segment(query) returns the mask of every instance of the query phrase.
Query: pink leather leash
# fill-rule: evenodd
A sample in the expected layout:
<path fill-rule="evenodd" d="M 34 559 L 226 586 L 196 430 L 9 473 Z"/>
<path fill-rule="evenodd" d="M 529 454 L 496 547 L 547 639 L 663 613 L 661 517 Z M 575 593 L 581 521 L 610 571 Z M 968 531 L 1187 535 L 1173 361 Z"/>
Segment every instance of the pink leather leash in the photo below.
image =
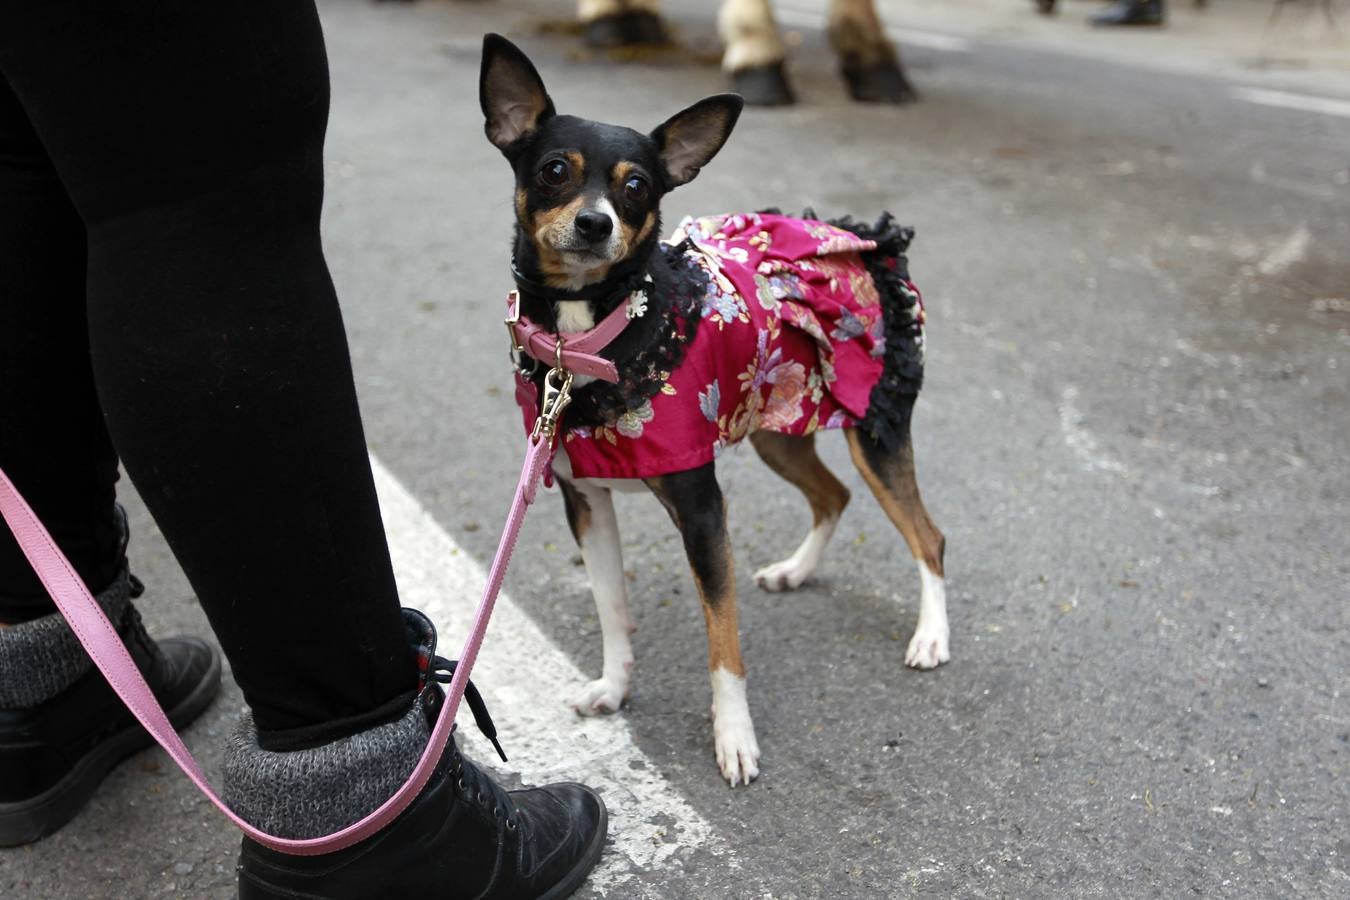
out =
<path fill-rule="evenodd" d="M 405 783 L 386 801 L 366 817 L 330 835 L 309 839 L 280 838 L 255 828 L 231 810 L 209 784 L 196 760 L 180 739 L 104 612 L 8 477 L 0 469 L 0 512 L 34 569 L 72 629 L 110 685 L 145 728 L 212 803 L 251 839 L 278 852 L 306 856 L 338 851 L 371 836 L 397 817 L 420 793 L 442 755 L 453 726 L 455 716 L 513 552 L 528 505 L 533 502 L 539 481 L 549 461 L 560 414 L 570 399 L 571 374 L 556 369 L 546 376 L 542 411 L 529 442 L 521 475 L 473 623 L 462 649 L 441 710 L 424 752 Z"/>
<path fill-rule="evenodd" d="M 561 349 L 557 344 L 559 337 L 521 314 L 519 308 L 519 292 L 512 290 L 508 296 L 507 328 L 511 336 L 513 349 L 547 365 L 551 364 L 573 373 L 586 375 L 611 383 L 618 383 L 619 377 L 615 363 L 596 355 L 621 333 L 636 313 L 630 312 L 631 297 L 620 304 L 593 328 L 586 331 L 561 335 Z"/>

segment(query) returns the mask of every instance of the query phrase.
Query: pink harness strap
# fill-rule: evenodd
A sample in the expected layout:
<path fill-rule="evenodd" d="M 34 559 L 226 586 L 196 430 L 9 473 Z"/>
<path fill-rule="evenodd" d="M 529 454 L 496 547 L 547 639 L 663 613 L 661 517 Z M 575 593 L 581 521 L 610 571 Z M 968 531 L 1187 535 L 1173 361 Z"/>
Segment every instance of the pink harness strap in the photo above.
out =
<path fill-rule="evenodd" d="M 561 364 L 566 371 L 590 376 L 611 383 L 617 383 L 619 379 L 615 363 L 598 356 L 598 352 L 615 339 L 627 326 L 629 318 L 627 301 L 621 303 L 595 327 L 583 332 L 559 335 L 548 331 L 519 312 L 519 293 L 513 290 L 508 296 L 508 323 L 515 349 L 547 365 Z M 557 344 L 559 337 L 563 340 L 560 353 Z"/>
<path fill-rule="evenodd" d="M 515 495 L 469 635 L 463 647 L 443 705 L 424 752 L 405 783 L 377 809 L 364 818 L 332 834 L 313 839 L 287 839 L 257 830 L 231 810 L 210 786 L 199 765 L 176 733 L 110 622 L 59 548 L 5 473 L 0 469 L 0 512 L 54 602 L 111 686 L 140 722 L 208 799 L 251 839 L 274 850 L 289 854 L 307 856 L 337 851 L 369 837 L 391 822 L 418 796 L 441 757 L 515 545 L 528 505 L 534 501 L 537 485 L 551 454 L 552 430 L 530 441 Z"/>

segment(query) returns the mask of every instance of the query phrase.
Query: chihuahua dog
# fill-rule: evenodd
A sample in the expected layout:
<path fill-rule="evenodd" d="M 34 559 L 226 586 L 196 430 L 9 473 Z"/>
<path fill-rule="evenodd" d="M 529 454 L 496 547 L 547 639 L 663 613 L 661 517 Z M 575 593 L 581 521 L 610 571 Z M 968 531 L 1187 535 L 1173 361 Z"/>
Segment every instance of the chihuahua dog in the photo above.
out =
<path fill-rule="evenodd" d="M 765 212 L 684 220 L 670 241 L 660 241 L 660 201 L 667 192 L 692 180 L 722 147 L 741 113 L 742 98 L 724 93 L 701 100 L 647 133 L 557 113 L 537 70 L 523 52 L 499 35 L 486 36 L 479 87 L 487 137 L 507 158 L 516 176 L 511 339 L 518 356 L 517 391 L 529 429 L 540 384 L 556 366 L 574 372 L 572 403 L 563 414 L 553 466 L 590 581 L 603 634 L 603 673 L 569 701 L 582 716 L 617 711 L 629 694 L 633 660 L 623 561 L 611 491 L 651 491 L 663 505 L 681 534 L 707 622 L 715 759 L 730 785 L 747 784 L 759 775 L 760 754 L 750 713 L 738 633 L 734 566 L 714 460 L 721 449 L 745 437 L 771 469 L 806 495 L 814 520 L 808 536 L 790 557 L 756 571 L 755 581 L 769 592 L 796 588 L 813 573 L 851 495 L 814 452 L 815 430 L 843 429 L 855 466 L 908 545 L 922 579 L 919 618 L 904 662 L 923 670 L 949 660 L 943 564 L 944 539 L 920 500 L 910 439 L 910 416 L 923 377 L 922 303 L 906 273 L 904 252 L 913 233 L 885 216 L 874 226 Z M 592 348 L 590 356 L 563 347 Z"/>

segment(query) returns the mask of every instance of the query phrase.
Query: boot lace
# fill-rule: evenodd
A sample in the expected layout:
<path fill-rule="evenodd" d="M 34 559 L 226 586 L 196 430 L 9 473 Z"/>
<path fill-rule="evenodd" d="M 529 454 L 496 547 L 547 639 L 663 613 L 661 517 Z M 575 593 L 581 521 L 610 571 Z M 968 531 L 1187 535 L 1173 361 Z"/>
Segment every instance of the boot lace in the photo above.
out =
<path fill-rule="evenodd" d="M 465 798 L 476 801 L 481 808 L 495 819 L 504 820 L 506 827 L 513 831 L 518 827 L 518 819 L 511 814 L 516 810 L 507 791 L 463 756 L 453 742 L 452 774 L 457 778 L 457 785 Z M 491 743 L 504 763 L 508 760 L 498 740 L 496 729 L 484 700 L 470 679 L 466 682 L 464 696 L 478 729 Z M 452 679 L 458 662 L 435 655 L 430 676 L 439 684 L 448 684 Z"/>

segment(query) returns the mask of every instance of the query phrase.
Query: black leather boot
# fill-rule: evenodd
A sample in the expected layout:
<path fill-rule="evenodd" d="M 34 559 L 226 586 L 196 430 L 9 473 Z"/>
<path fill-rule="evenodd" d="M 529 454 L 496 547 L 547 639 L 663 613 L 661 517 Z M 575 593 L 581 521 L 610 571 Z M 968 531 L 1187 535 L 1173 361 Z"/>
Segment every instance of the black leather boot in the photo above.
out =
<path fill-rule="evenodd" d="M 108 685 L 58 613 L 0 630 L 0 846 L 9 847 L 29 843 L 57 830 L 79 812 L 114 765 L 154 742 Z M 171 638 L 157 643 L 149 637 L 131 600 L 143 590 L 124 565 L 115 581 L 95 598 L 112 620 L 137 665 L 176 728 L 183 728 L 205 710 L 219 690 L 221 666 L 217 655 L 207 644 L 192 638 Z"/>
<path fill-rule="evenodd" d="M 1091 24 L 1095 26 L 1139 25 L 1162 25 L 1164 21 L 1164 13 L 1163 0 L 1119 0 L 1105 10 L 1090 17 Z"/>
<path fill-rule="evenodd" d="M 453 736 L 424 790 L 394 822 L 361 843 L 327 855 L 303 857 L 274 852 L 245 837 L 239 860 L 239 900 L 270 898 L 324 898 L 330 900 L 389 897 L 480 898 L 484 900 L 518 900 L 567 897 L 580 886 L 601 855 L 607 831 L 607 812 L 601 799 L 587 787 L 570 783 L 508 793 L 460 753 Z M 435 630 L 425 615 L 405 609 L 405 619 L 423 665 L 424 683 L 413 709 L 400 720 L 319 747 L 279 754 L 260 749 L 248 723 L 227 751 L 225 770 L 226 801 L 253 823 L 279 836 L 305 838 L 332 832 L 368 814 L 402 784 L 425 745 L 443 698 L 436 669 L 453 670 L 453 663 L 434 656 Z M 481 730 L 495 743 L 495 730 L 475 689 L 465 695 Z"/>

